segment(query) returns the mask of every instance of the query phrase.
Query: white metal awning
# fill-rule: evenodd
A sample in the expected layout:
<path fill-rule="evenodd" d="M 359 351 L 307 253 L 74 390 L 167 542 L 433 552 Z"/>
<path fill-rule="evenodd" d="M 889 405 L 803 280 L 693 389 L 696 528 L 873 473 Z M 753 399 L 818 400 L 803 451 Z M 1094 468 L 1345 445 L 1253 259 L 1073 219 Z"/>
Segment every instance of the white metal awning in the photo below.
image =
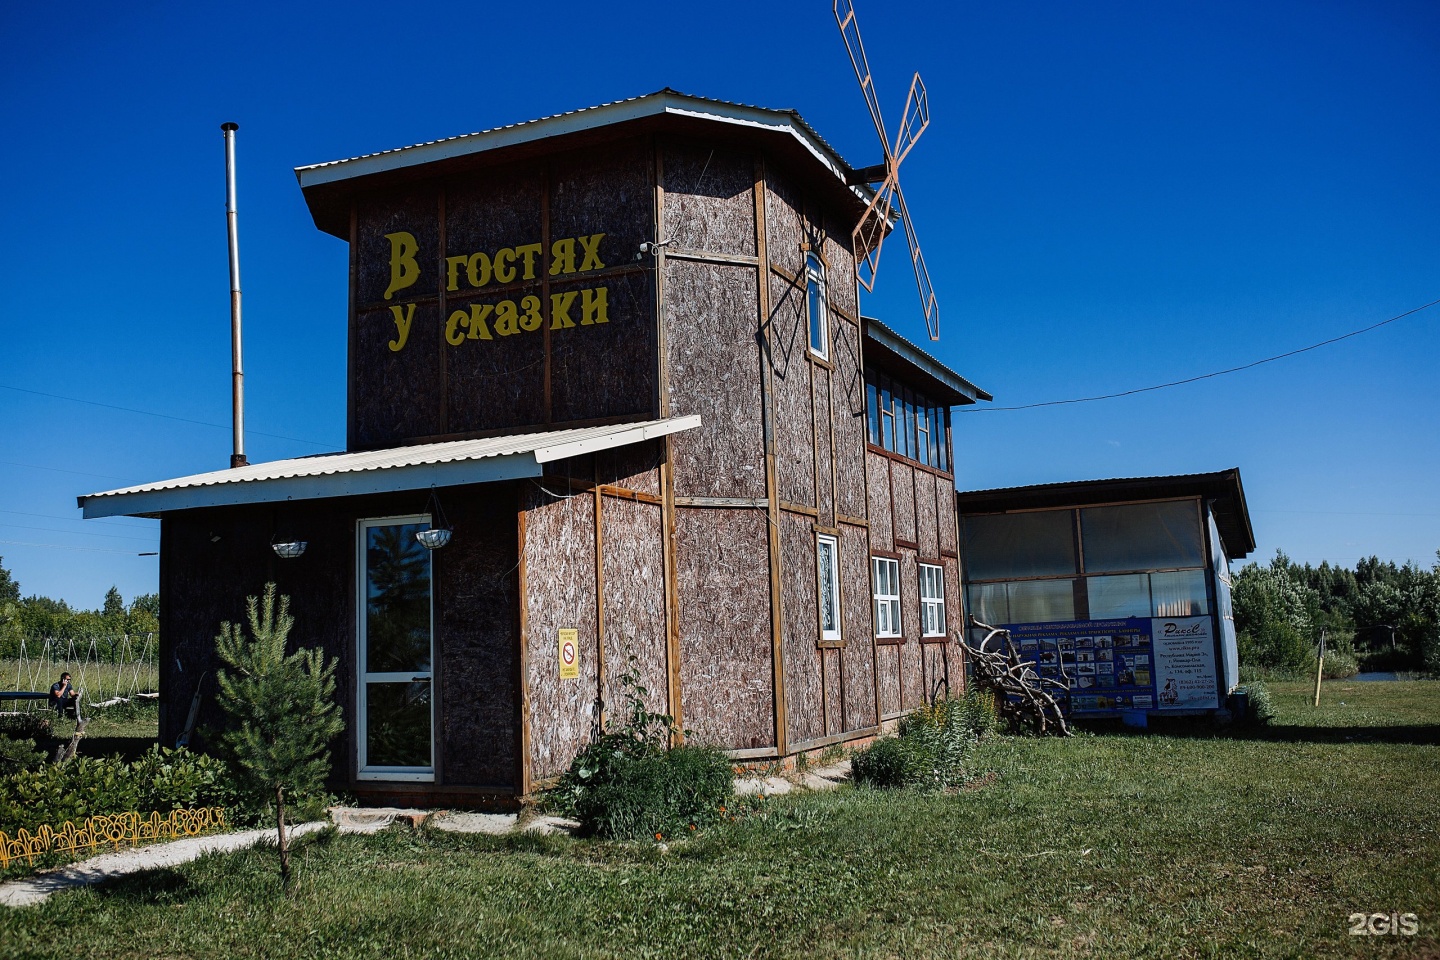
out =
<path fill-rule="evenodd" d="M 543 463 L 657 438 L 700 426 L 701 416 L 693 416 L 533 433 L 424 444 L 369 451 L 333 453 L 239 467 L 102 492 L 77 498 L 85 519 L 118 516 L 152 516 L 171 511 L 215 506 L 277 502 L 382 493 L 541 476 Z"/>

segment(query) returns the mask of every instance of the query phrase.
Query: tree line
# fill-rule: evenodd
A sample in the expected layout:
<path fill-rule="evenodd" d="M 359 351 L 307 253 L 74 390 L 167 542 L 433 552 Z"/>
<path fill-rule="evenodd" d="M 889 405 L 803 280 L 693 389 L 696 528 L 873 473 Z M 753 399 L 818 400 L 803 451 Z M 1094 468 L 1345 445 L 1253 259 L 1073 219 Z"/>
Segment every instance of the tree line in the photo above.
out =
<path fill-rule="evenodd" d="M 1360 560 L 1353 570 L 1323 562 L 1317 567 L 1297 564 L 1279 550 L 1267 566 L 1252 562 L 1241 569 L 1233 579 L 1233 609 L 1242 666 L 1292 674 L 1314 668 L 1316 645 L 1323 631 L 1327 639 L 1327 674 L 1342 675 L 1360 670 L 1404 670 L 1440 673 L 1440 550 L 1435 565 L 1427 569 L 1412 561 L 1402 565 L 1372 557 Z"/>
<path fill-rule="evenodd" d="M 127 604 L 116 586 L 108 590 L 101 608 L 89 610 L 74 608 L 64 601 L 38 595 L 22 596 L 21 588 L 0 557 L 0 660 L 18 656 L 22 639 L 28 643 L 32 655 L 38 652 L 37 644 L 47 640 L 101 640 L 101 655 L 106 653 L 104 641 L 159 633 L 159 596 L 155 593 L 138 595 Z"/>

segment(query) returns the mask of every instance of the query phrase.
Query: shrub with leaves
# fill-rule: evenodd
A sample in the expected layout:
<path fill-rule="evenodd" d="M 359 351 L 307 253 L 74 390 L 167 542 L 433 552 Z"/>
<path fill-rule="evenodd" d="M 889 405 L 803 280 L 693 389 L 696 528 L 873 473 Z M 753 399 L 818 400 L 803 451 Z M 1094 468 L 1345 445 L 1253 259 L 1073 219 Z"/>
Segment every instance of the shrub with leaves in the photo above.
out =
<path fill-rule="evenodd" d="M 879 740 L 852 761 L 852 775 L 858 784 L 883 788 L 912 786 L 924 789 L 940 789 L 961 784 L 968 778 L 967 766 L 977 735 L 972 718 L 983 705 L 980 701 L 970 702 L 963 698 L 940 698 L 907 714 L 900 722 L 896 737 Z"/>
<path fill-rule="evenodd" d="M 1244 689 L 1248 696 L 1248 702 L 1246 722 L 1258 725 L 1267 725 L 1274 719 L 1276 712 L 1271 694 L 1265 684 L 1258 682 L 1252 682 L 1245 685 Z"/>
<path fill-rule="evenodd" d="M 80 757 L 63 764 L 46 764 L 0 779 L 0 829 L 12 835 L 20 828 L 32 830 L 44 823 L 56 828 L 66 820 L 78 822 L 95 815 L 129 812 L 165 814 L 177 808 L 230 807 L 235 802 L 235 790 L 227 766 L 219 759 L 181 749 L 168 749 L 155 745 L 147 754 L 128 764 L 117 757 L 103 758 Z"/>
<path fill-rule="evenodd" d="M 614 839 L 662 838 L 684 833 L 718 819 L 722 807 L 733 796 L 733 772 L 729 758 L 719 749 L 693 745 L 668 746 L 677 729 L 671 716 L 649 711 L 644 701 L 646 694 L 633 659 L 621 680 L 627 696 L 623 722 L 618 727 L 608 727 L 583 748 L 547 798 L 552 808 L 579 821 L 583 833 Z"/>

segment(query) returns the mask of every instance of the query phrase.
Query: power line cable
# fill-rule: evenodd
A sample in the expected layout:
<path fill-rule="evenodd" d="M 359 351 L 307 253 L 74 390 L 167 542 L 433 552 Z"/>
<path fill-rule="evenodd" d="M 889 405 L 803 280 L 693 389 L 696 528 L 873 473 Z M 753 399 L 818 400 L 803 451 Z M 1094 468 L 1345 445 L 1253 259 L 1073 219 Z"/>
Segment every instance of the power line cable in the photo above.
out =
<path fill-rule="evenodd" d="M 1192 383 L 1250 369 L 1268 363 L 1294 356 L 1364 334 L 1439 304 L 1440 299 L 1431 302 L 1366 327 L 1307 346 L 1231 368 L 1179 380 L 1098 396 L 1039 402 L 1007 407 L 973 406 L 961 408 L 961 413 L 972 413 L 1014 411 L 1098 401 L 1118 398 Z"/>
<path fill-rule="evenodd" d="M 0 528 L 32 530 L 47 532 L 59 532 L 65 535 L 100 537 L 136 540 L 151 543 L 156 542 L 158 535 L 149 537 L 138 537 L 89 531 L 69 531 L 42 527 L 14 524 L 6 524 L 0 523 Z"/>
<path fill-rule="evenodd" d="M 134 482 L 131 478 L 126 478 L 109 475 L 104 475 L 26 463 L 0 460 L 0 465 L 15 466 L 30 469 L 36 469 L 90 477 L 120 481 L 126 483 Z"/>
<path fill-rule="evenodd" d="M 55 394 L 0 383 L 0 389 L 4 389 L 53 399 L 57 399 L 180 422 L 222 429 L 232 429 L 230 424 L 220 424 L 106 403 Z M 307 439 L 274 434 L 256 430 L 247 430 L 245 433 L 307 444 L 330 449 L 334 449 L 334 444 L 324 443 Z"/>
<path fill-rule="evenodd" d="M 68 522 L 84 523 L 88 526 L 97 524 L 114 525 L 134 530 L 143 530 L 143 527 L 112 520 L 89 519 L 81 517 L 70 517 L 55 515 L 8 510 L 0 510 L 0 514 L 13 515 L 60 520 Z M 142 523 L 146 522 L 146 518 L 132 518 Z"/>
<path fill-rule="evenodd" d="M 144 555 L 149 554 L 137 554 L 132 550 L 117 550 L 92 547 L 16 541 L 12 540 L 0 539 L 0 544 L 48 548 L 129 556 Z"/>

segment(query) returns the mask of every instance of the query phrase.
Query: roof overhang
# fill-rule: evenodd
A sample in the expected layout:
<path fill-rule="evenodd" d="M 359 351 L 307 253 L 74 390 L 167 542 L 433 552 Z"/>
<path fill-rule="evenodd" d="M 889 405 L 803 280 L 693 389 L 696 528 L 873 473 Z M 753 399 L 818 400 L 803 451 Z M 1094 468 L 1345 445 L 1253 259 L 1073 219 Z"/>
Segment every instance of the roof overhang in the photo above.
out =
<path fill-rule="evenodd" d="M 348 203 L 341 202 L 360 192 L 506 163 L 658 129 L 689 133 L 726 129 L 737 138 L 757 137 L 785 147 L 790 156 L 820 167 L 834 192 L 845 195 L 858 214 L 874 195 L 868 186 L 846 184 L 854 169 L 794 110 L 778 110 L 692 96 L 667 88 L 648 95 L 477 132 L 346 159 L 298 167 L 294 170 L 317 226 L 328 233 L 348 239 Z"/>
<path fill-rule="evenodd" d="M 923 391 L 929 399 L 952 406 L 975 404 L 978 400 L 991 401 L 993 397 L 938 361 L 877 319 L 863 316 L 866 365 L 877 367 L 897 376 Z"/>
<path fill-rule="evenodd" d="M 371 451 L 336 453 L 251 465 L 103 492 L 77 498 L 85 518 L 120 516 L 157 516 L 168 512 L 207 507 L 278 502 L 352 496 L 481 483 L 542 476 L 544 463 L 670 435 L 700 426 L 700 415 L 536 433 L 425 444 Z"/>
<path fill-rule="evenodd" d="M 957 492 L 957 508 L 960 515 L 966 515 L 1052 508 L 1092 506 L 1100 504 L 1197 497 L 1209 502 L 1229 559 L 1242 559 L 1255 549 L 1255 540 L 1238 467 L 1214 473 L 1066 482 L 987 490 Z"/>

